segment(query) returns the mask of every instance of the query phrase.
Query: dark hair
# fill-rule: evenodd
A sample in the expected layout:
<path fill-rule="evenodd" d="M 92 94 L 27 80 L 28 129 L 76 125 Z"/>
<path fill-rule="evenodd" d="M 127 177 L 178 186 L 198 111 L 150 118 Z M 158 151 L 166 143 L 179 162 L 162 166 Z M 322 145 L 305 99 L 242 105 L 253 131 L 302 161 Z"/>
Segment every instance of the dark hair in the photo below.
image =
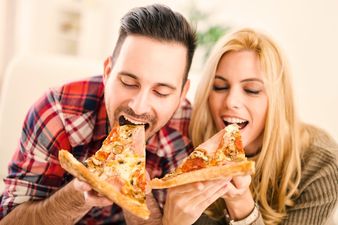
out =
<path fill-rule="evenodd" d="M 135 8 L 128 12 L 121 20 L 121 24 L 119 32 L 119 36 L 113 52 L 112 58 L 113 64 L 120 51 L 122 45 L 125 39 L 129 35 L 142 35 L 162 41 L 177 42 L 181 44 L 187 48 L 187 64 L 183 81 L 183 85 L 186 81 L 196 46 L 196 34 L 185 18 L 180 13 L 174 12 L 169 8 L 165 6 L 156 4 L 143 7 Z"/>

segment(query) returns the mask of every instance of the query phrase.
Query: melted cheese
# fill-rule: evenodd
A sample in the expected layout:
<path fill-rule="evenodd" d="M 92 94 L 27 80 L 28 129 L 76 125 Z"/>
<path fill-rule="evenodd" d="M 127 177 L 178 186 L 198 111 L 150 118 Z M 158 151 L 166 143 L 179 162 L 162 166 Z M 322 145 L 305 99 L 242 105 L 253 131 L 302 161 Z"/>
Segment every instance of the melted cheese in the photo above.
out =
<path fill-rule="evenodd" d="M 110 154 L 108 156 L 102 157 L 105 159 L 101 161 L 97 157 L 101 155 L 98 153 L 86 160 L 89 170 L 100 177 L 102 180 L 107 180 L 111 177 L 116 176 L 120 178 L 125 181 L 124 185 L 121 192 L 127 195 L 131 195 L 139 201 L 144 203 L 145 195 L 144 191 L 139 188 L 136 183 L 138 182 L 139 176 L 134 174 L 138 169 L 144 176 L 145 170 L 145 160 L 143 156 L 138 155 L 134 153 L 132 142 L 133 129 L 129 126 L 120 126 L 115 136 L 110 136 L 108 141 L 104 142 L 104 143 L 99 151 L 103 151 Z"/>
<path fill-rule="evenodd" d="M 198 149 L 194 150 L 191 154 L 191 158 L 200 158 L 207 162 L 209 159 L 205 152 L 205 151 Z"/>
<path fill-rule="evenodd" d="M 239 131 L 238 126 L 235 124 L 232 124 L 228 125 L 225 129 L 226 133 L 227 133 L 231 134 Z"/>
<path fill-rule="evenodd" d="M 137 165 L 142 160 L 137 155 L 131 154 L 121 154 L 116 156 L 116 160 L 114 164 L 116 164 L 114 166 L 116 171 L 120 176 L 120 177 L 124 179 L 125 181 L 130 182 L 131 178 L 131 176 L 136 169 L 138 168 Z"/>

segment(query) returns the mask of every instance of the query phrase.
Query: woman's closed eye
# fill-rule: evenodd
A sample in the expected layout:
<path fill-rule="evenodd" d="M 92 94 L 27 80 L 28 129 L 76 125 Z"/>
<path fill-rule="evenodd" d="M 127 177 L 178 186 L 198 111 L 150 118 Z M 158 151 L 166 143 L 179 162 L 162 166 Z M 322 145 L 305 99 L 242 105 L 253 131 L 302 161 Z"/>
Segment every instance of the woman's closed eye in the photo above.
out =
<path fill-rule="evenodd" d="M 213 90 L 216 91 L 224 91 L 229 89 L 229 86 L 227 85 L 213 85 Z"/>
<path fill-rule="evenodd" d="M 262 90 L 254 89 L 244 89 L 245 92 L 249 94 L 258 95 L 261 91 Z"/>

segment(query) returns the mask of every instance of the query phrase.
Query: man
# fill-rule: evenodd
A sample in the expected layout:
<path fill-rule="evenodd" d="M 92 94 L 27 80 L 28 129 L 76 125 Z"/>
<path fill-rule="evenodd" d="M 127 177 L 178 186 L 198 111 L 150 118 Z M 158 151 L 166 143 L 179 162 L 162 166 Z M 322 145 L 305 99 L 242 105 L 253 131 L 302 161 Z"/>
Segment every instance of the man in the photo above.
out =
<path fill-rule="evenodd" d="M 5 180 L 6 188 L 1 197 L 0 216 L 0 224 L 124 224 L 124 218 L 121 209 L 106 198 L 98 195 L 85 183 L 73 178 L 60 167 L 57 157 L 59 149 L 69 149 L 78 160 L 82 161 L 97 151 L 114 122 L 124 123 L 145 124 L 147 143 L 147 170 L 151 178 L 163 176 L 191 151 L 191 144 L 187 137 L 188 121 L 191 109 L 185 98 L 189 85 L 187 77 L 196 45 L 196 35 L 183 16 L 161 5 L 153 5 L 133 9 L 122 18 L 119 37 L 112 55 L 105 63 L 104 75 L 90 78 L 86 80 L 67 84 L 60 88 L 49 92 L 33 106 L 26 117 L 19 148 L 14 156 L 9 169 L 9 175 Z M 162 192 L 153 192 L 160 206 L 163 207 L 164 197 Z"/>

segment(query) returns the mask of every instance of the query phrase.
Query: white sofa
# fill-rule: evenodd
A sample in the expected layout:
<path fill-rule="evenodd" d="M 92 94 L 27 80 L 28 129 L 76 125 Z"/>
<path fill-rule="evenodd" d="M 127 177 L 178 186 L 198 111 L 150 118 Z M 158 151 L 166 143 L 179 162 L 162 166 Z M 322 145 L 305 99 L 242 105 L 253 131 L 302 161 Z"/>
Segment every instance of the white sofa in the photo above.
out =
<path fill-rule="evenodd" d="M 23 120 L 29 108 L 48 88 L 58 86 L 63 83 L 94 75 L 102 74 L 103 68 L 101 62 L 65 56 L 53 56 L 47 55 L 43 56 L 29 55 L 24 55 L 13 59 L 8 66 L 5 73 L 1 90 L 0 107 L 0 184 L 0 191 L 2 192 L 4 185 L 2 180 L 7 174 L 7 166 L 18 144 Z"/>

